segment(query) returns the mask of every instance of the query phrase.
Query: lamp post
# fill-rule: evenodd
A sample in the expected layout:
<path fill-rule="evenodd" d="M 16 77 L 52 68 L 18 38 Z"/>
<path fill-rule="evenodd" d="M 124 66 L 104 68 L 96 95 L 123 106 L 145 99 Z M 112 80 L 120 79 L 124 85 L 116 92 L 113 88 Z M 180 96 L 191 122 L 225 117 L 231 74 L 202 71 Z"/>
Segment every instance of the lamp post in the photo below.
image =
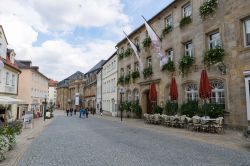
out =
<path fill-rule="evenodd" d="M 44 109 L 44 122 L 46 118 L 46 96 L 45 94 L 45 98 Z"/>
<path fill-rule="evenodd" d="M 121 107 L 122 105 L 122 95 L 124 94 L 125 90 L 125 88 L 124 87 L 120 87 L 119 89 L 120 97 L 120 105 L 121 119 L 122 122 L 122 116 L 123 108 Z"/>

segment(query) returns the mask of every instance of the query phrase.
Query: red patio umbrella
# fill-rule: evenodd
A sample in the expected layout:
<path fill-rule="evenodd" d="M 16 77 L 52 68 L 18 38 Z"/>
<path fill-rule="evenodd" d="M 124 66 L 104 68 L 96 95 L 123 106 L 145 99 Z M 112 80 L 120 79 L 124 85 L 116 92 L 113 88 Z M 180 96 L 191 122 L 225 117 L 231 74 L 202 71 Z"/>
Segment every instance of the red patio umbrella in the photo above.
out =
<path fill-rule="evenodd" d="M 155 83 L 153 83 L 150 85 L 149 94 L 149 100 L 152 102 L 156 102 L 157 100 L 157 94 L 156 87 Z"/>
<path fill-rule="evenodd" d="M 171 81 L 170 88 L 170 93 L 169 91 L 170 99 L 173 101 L 178 99 L 178 93 L 176 81 L 174 77 L 173 77 Z"/>
<path fill-rule="evenodd" d="M 212 91 L 209 81 L 206 70 L 202 70 L 200 81 L 199 94 L 200 98 L 206 100 L 204 99 L 209 99 L 211 96 Z"/>

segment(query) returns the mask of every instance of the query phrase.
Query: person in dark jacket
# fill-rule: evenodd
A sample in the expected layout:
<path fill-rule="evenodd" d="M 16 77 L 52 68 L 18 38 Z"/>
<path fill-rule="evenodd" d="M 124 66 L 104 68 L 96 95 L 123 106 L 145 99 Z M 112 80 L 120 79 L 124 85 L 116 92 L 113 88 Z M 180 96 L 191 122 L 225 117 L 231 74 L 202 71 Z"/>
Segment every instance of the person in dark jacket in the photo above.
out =
<path fill-rule="evenodd" d="M 74 115 L 76 115 L 76 111 L 77 111 L 75 107 L 74 111 Z"/>
<path fill-rule="evenodd" d="M 88 117 L 89 112 L 87 108 L 86 110 L 86 118 L 88 118 Z"/>
<path fill-rule="evenodd" d="M 69 113 L 69 109 L 66 109 L 67 117 Z"/>
<path fill-rule="evenodd" d="M 70 108 L 70 116 L 74 115 L 73 114 L 73 108 Z"/>

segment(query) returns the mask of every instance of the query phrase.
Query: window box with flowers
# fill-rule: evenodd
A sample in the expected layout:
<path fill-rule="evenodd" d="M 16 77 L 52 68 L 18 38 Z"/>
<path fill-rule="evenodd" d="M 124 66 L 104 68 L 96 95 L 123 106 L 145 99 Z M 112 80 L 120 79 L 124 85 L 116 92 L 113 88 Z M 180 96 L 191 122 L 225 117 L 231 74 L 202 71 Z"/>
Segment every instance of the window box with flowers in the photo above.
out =
<path fill-rule="evenodd" d="M 152 66 L 150 66 L 146 68 L 143 70 L 143 74 L 145 80 L 146 79 L 152 76 L 153 73 Z"/>
<path fill-rule="evenodd" d="M 191 16 L 186 16 L 182 18 L 179 25 L 180 27 L 181 28 L 182 28 L 188 24 L 190 24 L 192 21 Z"/>
<path fill-rule="evenodd" d="M 162 36 L 164 37 L 169 33 L 172 31 L 173 27 L 170 25 L 166 26 L 162 31 Z"/>
<path fill-rule="evenodd" d="M 219 46 L 217 46 L 217 47 L 213 49 L 210 49 L 205 53 L 204 58 L 204 64 L 206 64 L 208 66 L 221 62 L 222 62 L 225 55 L 225 52 L 223 48 Z"/>
<path fill-rule="evenodd" d="M 208 0 L 206 1 L 201 5 L 199 9 L 199 13 L 201 18 L 204 19 L 208 16 L 215 12 L 218 6 L 218 0 Z"/>
<path fill-rule="evenodd" d="M 124 76 L 121 76 L 118 80 L 117 84 L 121 84 L 120 85 L 124 84 L 125 81 Z"/>
<path fill-rule="evenodd" d="M 124 57 L 124 53 L 122 52 L 123 53 L 119 53 L 118 56 L 118 60 L 122 60 Z"/>
<path fill-rule="evenodd" d="M 134 73 L 133 71 L 131 75 L 133 80 L 134 80 L 140 77 L 140 72 L 138 71 L 134 71 Z"/>
<path fill-rule="evenodd" d="M 124 83 L 127 84 L 131 83 L 130 82 L 130 78 L 131 78 L 130 74 L 127 74 L 124 79 Z"/>
<path fill-rule="evenodd" d="M 168 60 L 168 62 L 163 66 L 162 71 L 166 70 L 166 71 L 170 72 L 174 72 L 175 70 L 175 65 L 173 61 L 172 60 Z"/>
<path fill-rule="evenodd" d="M 150 47 L 152 41 L 151 41 L 150 37 L 146 37 L 143 41 L 143 43 L 142 43 L 144 48 L 146 48 Z"/>
<path fill-rule="evenodd" d="M 190 56 L 183 56 L 179 62 L 179 69 L 180 69 L 182 74 L 186 74 L 189 70 L 193 64 L 194 62 L 194 58 Z"/>
<path fill-rule="evenodd" d="M 124 53 L 124 57 L 130 57 L 128 56 L 132 55 L 132 49 L 131 48 L 127 48 L 127 49 Z"/>

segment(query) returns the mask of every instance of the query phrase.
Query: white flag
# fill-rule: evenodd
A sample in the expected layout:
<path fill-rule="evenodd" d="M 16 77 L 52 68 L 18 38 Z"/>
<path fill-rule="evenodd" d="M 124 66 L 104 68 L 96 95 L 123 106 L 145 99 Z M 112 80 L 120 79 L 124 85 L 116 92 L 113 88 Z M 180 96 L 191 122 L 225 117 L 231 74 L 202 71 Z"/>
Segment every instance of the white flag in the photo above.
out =
<path fill-rule="evenodd" d="M 142 72 L 144 68 L 143 64 L 140 58 L 138 52 L 139 54 L 139 52 L 137 48 L 133 42 L 129 39 L 125 32 L 123 33 L 125 34 L 128 41 L 129 41 L 130 45 L 134 52 L 139 63 L 140 71 Z"/>
<path fill-rule="evenodd" d="M 161 44 L 160 40 L 153 30 L 148 24 L 145 19 L 145 23 L 146 29 L 150 38 L 152 42 L 152 44 L 156 53 L 159 55 L 160 61 L 160 68 L 162 69 L 164 65 L 168 62 L 168 58 L 165 56 L 164 52 L 162 52 L 161 48 Z"/>

